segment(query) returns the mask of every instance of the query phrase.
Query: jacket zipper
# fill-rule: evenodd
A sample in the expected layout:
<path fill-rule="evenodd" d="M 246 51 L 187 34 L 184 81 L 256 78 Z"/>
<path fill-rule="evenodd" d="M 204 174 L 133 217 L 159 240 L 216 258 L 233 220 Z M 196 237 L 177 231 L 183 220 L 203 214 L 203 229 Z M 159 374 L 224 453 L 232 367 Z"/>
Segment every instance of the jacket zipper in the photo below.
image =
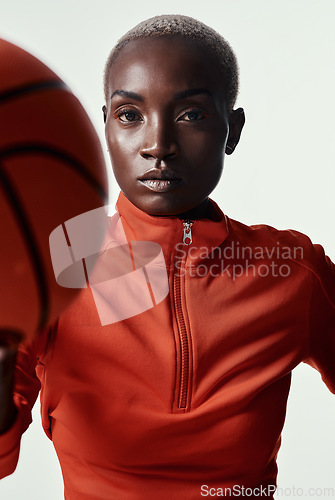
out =
<path fill-rule="evenodd" d="M 180 374 L 178 405 L 178 409 L 187 409 L 189 379 L 191 370 L 190 347 L 190 340 L 187 331 L 185 319 L 183 311 L 181 293 L 181 278 L 180 273 L 176 273 L 174 278 L 175 290 L 175 310 L 180 343 L 180 361 L 181 365 Z M 192 244 L 192 235 L 191 228 L 194 222 L 187 220 L 183 222 L 184 231 L 183 234 L 183 243 L 188 246 Z M 184 264 L 186 263 L 186 256 Z"/>
<path fill-rule="evenodd" d="M 188 246 L 191 245 L 192 241 L 192 237 L 191 228 L 193 224 L 193 222 L 187 220 L 183 222 L 184 230 L 183 239 L 183 243 Z"/>

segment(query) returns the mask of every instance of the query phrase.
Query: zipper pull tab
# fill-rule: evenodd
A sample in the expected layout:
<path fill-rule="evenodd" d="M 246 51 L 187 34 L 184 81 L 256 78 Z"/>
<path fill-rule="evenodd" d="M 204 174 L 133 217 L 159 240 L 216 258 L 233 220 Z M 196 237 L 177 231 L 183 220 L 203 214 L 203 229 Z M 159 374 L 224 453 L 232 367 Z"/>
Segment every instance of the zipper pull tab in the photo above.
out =
<path fill-rule="evenodd" d="M 193 224 L 193 222 L 189 221 L 184 221 L 183 224 L 184 228 L 183 239 L 183 243 L 188 246 L 192 244 L 192 237 L 191 228 Z"/>

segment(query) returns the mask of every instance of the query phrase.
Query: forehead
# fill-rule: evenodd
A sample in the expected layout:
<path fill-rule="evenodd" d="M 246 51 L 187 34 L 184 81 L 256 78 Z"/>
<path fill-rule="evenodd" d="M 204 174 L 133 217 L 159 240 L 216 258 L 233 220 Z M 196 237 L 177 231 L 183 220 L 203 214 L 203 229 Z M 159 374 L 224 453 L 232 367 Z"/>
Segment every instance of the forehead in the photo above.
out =
<path fill-rule="evenodd" d="M 210 53 L 194 41 L 177 38 L 173 39 L 172 38 L 151 38 L 141 39 L 129 42 L 120 50 L 112 64 L 108 77 L 108 85 L 110 92 L 121 87 L 123 89 L 129 86 L 134 87 L 142 91 L 146 88 L 163 86 L 167 93 L 169 88 L 182 90 L 188 88 L 207 87 L 213 92 L 224 93 L 221 77 L 214 60 Z M 135 90 L 134 88 L 130 88 L 126 90 Z"/>

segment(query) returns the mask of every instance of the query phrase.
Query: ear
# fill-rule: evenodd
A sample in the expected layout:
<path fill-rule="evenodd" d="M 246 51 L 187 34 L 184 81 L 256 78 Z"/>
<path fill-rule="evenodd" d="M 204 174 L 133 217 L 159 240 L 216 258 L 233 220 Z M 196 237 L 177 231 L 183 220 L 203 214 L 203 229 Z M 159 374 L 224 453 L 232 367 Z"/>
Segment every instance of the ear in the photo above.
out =
<path fill-rule="evenodd" d="M 229 123 L 229 133 L 226 148 L 226 154 L 229 155 L 233 153 L 240 139 L 241 134 L 245 121 L 245 116 L 244 111 L 241 107 L 237 109 L 232 111 L 230 116 Z"/>
<path fill-rule="evenodd" d="M 104 104 L 102 108 L 103 114 L 104 123 L 106 123 L 107 117 L 107 109 L 105 105 Z"/>

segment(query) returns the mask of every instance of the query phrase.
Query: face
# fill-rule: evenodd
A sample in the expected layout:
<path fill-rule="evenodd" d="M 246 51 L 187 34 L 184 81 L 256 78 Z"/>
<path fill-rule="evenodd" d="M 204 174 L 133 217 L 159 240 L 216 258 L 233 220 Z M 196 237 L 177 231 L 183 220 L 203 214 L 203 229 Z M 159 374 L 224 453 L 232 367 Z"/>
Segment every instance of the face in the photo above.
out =
<path fill-rule="evenodd" d="M 243 109 L 229 114 L 226 108 L 222 79 L 206 54 L 193 42 L 177 39 L 143 39 L 128 43 L 121 51 L 111 69 L 108 83 L 109 101 L 104 109 L 106 138 L 116 180 L 126 197 L 141 210 L 152 215 L 180 215 L 205 206 L 209 195 L 219 182 L 222 172 L 225 152 L 231 153 L 238 141 L 244 121 Z"/>

